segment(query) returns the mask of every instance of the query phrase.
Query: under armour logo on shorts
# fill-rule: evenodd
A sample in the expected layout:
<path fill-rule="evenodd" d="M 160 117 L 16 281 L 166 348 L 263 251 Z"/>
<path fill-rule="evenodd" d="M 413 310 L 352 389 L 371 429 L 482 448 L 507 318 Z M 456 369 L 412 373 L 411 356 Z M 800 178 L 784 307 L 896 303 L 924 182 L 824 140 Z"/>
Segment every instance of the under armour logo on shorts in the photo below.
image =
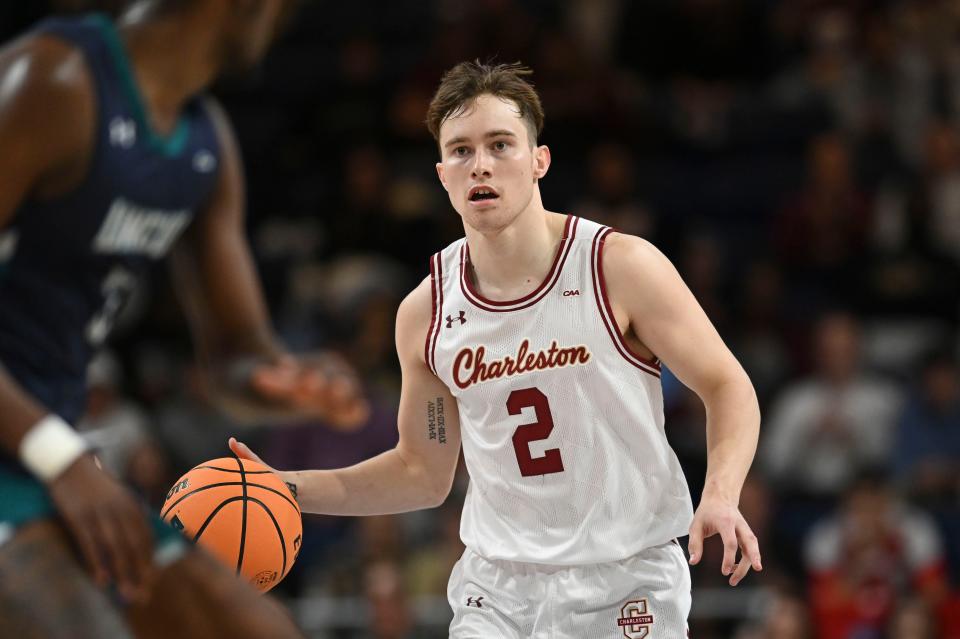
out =
<path fill-rule="evenodd" d="M 483 608 L 481 602 L 484 598 L 484 595 L 479 597 L 468 597 L 466 604 L 468 607 L 473 606 L 479 608 Z"/>

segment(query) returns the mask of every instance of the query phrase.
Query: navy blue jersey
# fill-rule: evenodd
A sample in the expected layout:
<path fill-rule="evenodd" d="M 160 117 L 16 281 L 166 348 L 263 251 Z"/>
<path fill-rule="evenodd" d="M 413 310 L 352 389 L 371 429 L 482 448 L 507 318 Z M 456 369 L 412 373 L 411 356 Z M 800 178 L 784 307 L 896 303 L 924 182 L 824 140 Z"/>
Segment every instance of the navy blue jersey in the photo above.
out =
<path fill-rule="evenodd" d="M 95 141 L 87 176 L 75 190 L 52 201 L 26 200 L 15 212 L 10 226 L 0 230 L 0 363 L 33 397 L 71 423 L 81 415 L 85 402 L 85 368 L 94 350 L 107 337 L 114 318 L 147 266 L 166 255 L 174 242 L 212 195 L 221 161 L 215 128 L 203 96 L 197 96 L 184 107 L 174 132 L 162 137 L 152 129 L 120 38 L 109 18 L 97 15 L 79 18 L 46 20 L 37 26 L 35 33 L 60 38 L 83 52 L 94 88 L 96 117 Z"/>

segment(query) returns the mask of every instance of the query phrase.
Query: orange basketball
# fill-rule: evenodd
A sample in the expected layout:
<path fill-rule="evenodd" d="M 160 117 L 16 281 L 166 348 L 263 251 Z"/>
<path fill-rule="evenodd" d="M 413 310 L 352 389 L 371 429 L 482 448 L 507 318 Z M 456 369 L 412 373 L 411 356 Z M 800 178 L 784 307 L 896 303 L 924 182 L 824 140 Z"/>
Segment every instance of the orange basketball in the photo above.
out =
<path fill-rule="evenodd" d="M 300 550 L 302 531 L 301 511 L 289 489 L 279 476 L 261 464 L 232 457 L 215 459 L 196 466 L 181 477 L 169 491 L 161 513 L 163 519 L 210 552 L 262 591 L 268 591 L 288 574 Z"/>

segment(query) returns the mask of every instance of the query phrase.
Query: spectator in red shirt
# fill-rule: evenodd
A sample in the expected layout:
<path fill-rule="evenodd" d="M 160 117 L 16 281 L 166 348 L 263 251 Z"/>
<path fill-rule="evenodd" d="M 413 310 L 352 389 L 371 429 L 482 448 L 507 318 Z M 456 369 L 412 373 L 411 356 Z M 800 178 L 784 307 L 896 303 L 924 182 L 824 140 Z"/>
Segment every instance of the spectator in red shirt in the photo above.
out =
<path fill-rule="evenodd" d="M 806 561 L 816 639 L 881 639 L 899 603 L 915 595 L 934 611 L 941 606 L 947 595 L 946 569 L 940 535 L 929 517 L 900 503 L 880 473 L 864 473 L 846 494 L 838 513 L 813 528 L 806 544 Z"/>

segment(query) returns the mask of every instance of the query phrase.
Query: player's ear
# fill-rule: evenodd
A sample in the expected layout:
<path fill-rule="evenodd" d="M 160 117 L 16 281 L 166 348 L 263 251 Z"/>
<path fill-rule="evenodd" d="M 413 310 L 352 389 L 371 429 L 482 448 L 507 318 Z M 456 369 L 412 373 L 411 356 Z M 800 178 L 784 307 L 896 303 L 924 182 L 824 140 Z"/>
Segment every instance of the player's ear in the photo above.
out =
<path fill-rule="evenodd" d="M 446 191 L 449 191 L 445 180 L 444 173 L 444 167 L 442 162 L 437 162 L 435 166 L 436 166 L 436 170 L 440 181 Z"/>
<path fill-rule="evenodd" d="M 533 155 L 533 176 L 536 181 L 544 177 L 548 171 L 551 163 L 551 156 L 549 148 L 545 145 L 541 145 L 534 148 Z"/>

